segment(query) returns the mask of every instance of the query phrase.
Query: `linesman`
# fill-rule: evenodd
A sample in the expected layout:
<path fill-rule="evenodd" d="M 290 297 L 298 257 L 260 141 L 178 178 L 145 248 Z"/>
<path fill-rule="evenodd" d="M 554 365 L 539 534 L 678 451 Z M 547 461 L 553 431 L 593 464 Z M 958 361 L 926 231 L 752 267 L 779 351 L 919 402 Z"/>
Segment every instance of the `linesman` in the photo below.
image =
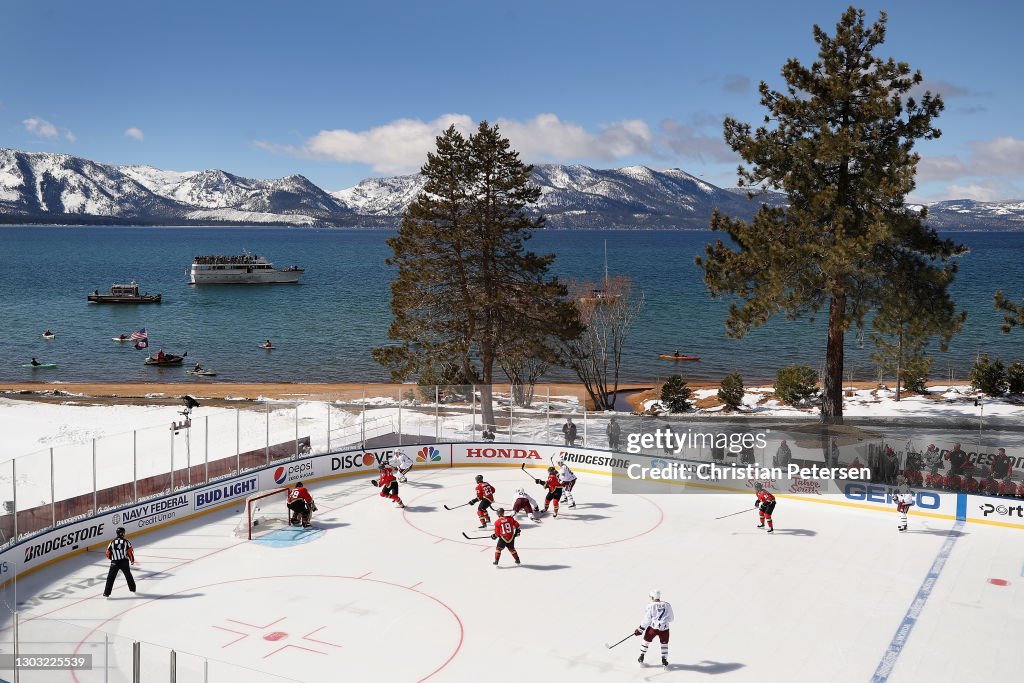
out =
<path fill-rule="evenodd" d="M 109 598 L 118 572 L 123 572 L 130 592 L 136 593 L 136 584 L 129 565 L 135 563 L 133 547 L 130 541 L 125 538 L 125 531 L 124 527 L 117 527 L 116 532 L 116 538 L 110 542 L 105 552 L 106 556 L 110 561 L 110 566 L 107 577 L 103 596 Z"/>

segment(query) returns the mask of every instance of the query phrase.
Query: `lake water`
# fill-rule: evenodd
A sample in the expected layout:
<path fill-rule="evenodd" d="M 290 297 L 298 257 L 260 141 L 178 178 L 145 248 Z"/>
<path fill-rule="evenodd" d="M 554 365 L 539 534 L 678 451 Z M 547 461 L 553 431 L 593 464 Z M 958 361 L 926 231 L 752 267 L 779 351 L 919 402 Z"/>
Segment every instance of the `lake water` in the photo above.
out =
<path fill-rule="evenodd" d="M 392 231 L 277 228 L 39 227 L 0 227 L 0 316 L 0 381 L 177 381 L 185 378 L 184 369 L 143 367 L 145 352 L 112 342 L 111 337 L 145 326 L 150 330 L 151 349 L 182 353 L 218 371 L 217 382 L 293 382 L 389 381 L 387 373 L 370 358 L 370 348 L 387 343 L 392 270 L 383 262 L 391 253 L 385 241 Z M 528 243 L 534 251 L 556 253 L 554 272 L 559 276 L 596 280 L 602 278 L 605 240 L 611 274 L 630 274 L 646 295 L 646 306 L 632 330 L 624 356 L 623 380 L 656 381 L 680 370 L 690 378 L 717 378 L 734 369 L 741 370 L 748 381 L 773 377 L 776 368 L 797 361 L 820 367 L 825 343 L 823 320 L 790 322 L 779 318 L 740 341 L 725 338 L 726 301 L 709 299 L 694 258 L 715 235 L 707 232 L 604 231 L 540 232 Z M 950 235 L 969 246 L 953 289 L 958 305 L 969 312 L 967 323 L 947 354 L 937 354 L 934 376 L 964 378 L 979 349 L 1007 362 L 1022 357 L 1023 330 L 1004 335 L 999 330 L 1001 316 L 992 306 L 993 292 L 1000 287 L 1017 302 L 1024 296 L 1024 233 L 966 233 Z M 307 269 L 299 286 L 188 286 L 186 270 L 196 254 L 238 254 L 244 249 L 264 256 L 280 267 L 297 264 Z M 144 291 L 163 294 L 163 304 L 130 306 L 87 304 L 86 294 L 135 278 Z M 859 380 L 878 376 L 868 357 L 872 345 L 849 334 L 846 370 Z M 678 351 L 703 357 L 700 363 L 673 363 L 657 356 Z M 59 363 L 54 370 L 34 370 L 20 367 L 31 358 Z M 269 353 L 256 347 L 267 337 L 280 348 Z M 547 379 L 573 379 L 565 370 L 552 372 Z M 58 334 L 51 342 L 40 337 L 47 326 Z"/>

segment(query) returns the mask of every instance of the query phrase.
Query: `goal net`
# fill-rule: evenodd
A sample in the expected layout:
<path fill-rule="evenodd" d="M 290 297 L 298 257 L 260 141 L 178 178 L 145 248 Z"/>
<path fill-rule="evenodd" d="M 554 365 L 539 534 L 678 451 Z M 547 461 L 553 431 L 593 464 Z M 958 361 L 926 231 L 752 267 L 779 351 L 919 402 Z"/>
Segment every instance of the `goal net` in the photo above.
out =
<path fill-rule="evenodd" d="M 279 488 L 258 493 L 250 496 L 246 499 L 243 513 L 236 526 L 234 533 L 235 537 L 252 539 L 276 529 L 287 528 L 289 521 L 289 512 L 287 505 L 288 488 Z"/>

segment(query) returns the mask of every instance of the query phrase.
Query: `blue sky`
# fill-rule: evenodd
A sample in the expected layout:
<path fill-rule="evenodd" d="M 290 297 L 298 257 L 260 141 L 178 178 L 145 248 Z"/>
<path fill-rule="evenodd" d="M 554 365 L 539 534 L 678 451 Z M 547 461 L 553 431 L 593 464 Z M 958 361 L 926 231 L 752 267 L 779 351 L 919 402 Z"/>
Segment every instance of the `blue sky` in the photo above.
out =
<path fill-rule="evenodd" d="M 639 163 L 656 168 L 678 167 L 722 186 L 734 186 L 737 158 L 722 142 L 721 123 L 725 114 L 755 123 L 763 116 L 755 87 L 760 79 L 781 88 L 780 68 L 789 56 L 808 64 L 816 57 L 811 25 L 817 23 L 830 32 L 849 2 L 547 2 L 267 2 L 90 2 L 5 2 L 3 64 L 0 79 L 0 146 L 33 151 L 59 151 L 113 164 L 145 164 L 178 171 L 217 168 L 249 177 L 270 178 L 299 172 L 331 192 L 370 176 L 414 172 L 422 163 L 435 135 L 450 122 L 470 127 L 482 119 L 497 121 L 527 162 L 582 163 L 604 169 Z M 922 143 L 917 200 L 1024 198 L 1024 80 L 1019 35 L 1024 9 L 1007 2 L 903 2 L 859 4 L 873 21 L 881 8 L 889 12 L 887 41 L 879 53 L 910 63 L 946 100 L 941 139 Z"/>

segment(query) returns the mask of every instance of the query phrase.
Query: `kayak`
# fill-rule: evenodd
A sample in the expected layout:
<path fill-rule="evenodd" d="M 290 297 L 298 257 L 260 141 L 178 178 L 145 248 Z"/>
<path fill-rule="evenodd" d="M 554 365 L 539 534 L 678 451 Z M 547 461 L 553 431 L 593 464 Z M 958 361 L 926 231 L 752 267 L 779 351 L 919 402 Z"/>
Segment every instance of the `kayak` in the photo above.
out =
<path fill-rule="evenodd" d="M 681 356 L 662 354 L 658 357 L 662 359 L 667 359 L 681 361 L 700 361 L 702 357 L 696 356 L 692 356 L 680 355 Z"/>
<path fill-rule="evenodd" d="M 41 363 L 36 365 L 28 364 L 23 364 L 22 367 L 35 369 L 46 368 L 53 368 L 57 367 L 57 363 Z"/>
<path fill-rule="evenodd" d="M 44 339 L 51 340 L 55 338 L 55 334 L 51 334 L 47 335 L 48 334 L 43 334 L 42 336 Z"/>
<path fill-rule="evenodd" d="M 123 343 L 130 341 L 131 340 L 127 337 L 123 338 L 123 339 L 119 337 L 113 337 L 111 340 L 116 342 Z"/>
<path fill-rule="evenodd" d="M 216 372 L 209 370 L 202 370 L 198 371 L 190 370 L 185 373 L 194 376 L 205 376 L 209 377 L 216 376 Z"/>
<path fill-rule="evenodd" d="M 267 346 L 262 344 L 257 347 L 266 350 L 273 350 L 277 348 L 278 347 L 272 346 Z"/>

